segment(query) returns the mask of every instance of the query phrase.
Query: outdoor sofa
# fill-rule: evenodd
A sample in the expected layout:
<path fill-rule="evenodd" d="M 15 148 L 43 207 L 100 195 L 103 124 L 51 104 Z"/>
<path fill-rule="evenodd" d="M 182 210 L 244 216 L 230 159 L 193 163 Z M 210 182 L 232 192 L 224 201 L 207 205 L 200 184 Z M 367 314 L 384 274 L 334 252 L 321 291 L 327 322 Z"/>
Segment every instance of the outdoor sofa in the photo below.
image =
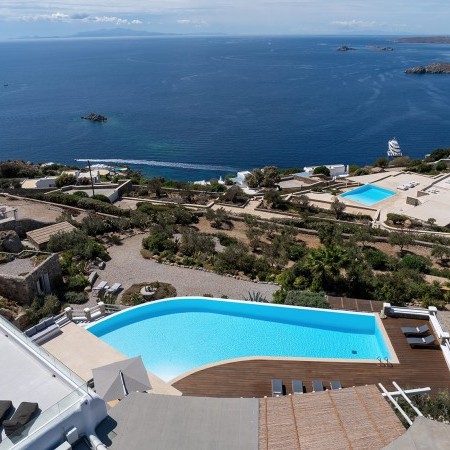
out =
<path fill-rule="evenodd" d="M 25 333 L 29 338 L 39 345 L 44 343 L 57 335 L 62 333 L 60 328 L 53 318 L 49 318 L 26 330 Z"/>
<path fill-rule="evenodd" d="M 12 406 L 12 402 L 9 400 L 0 400 L 0 425 L 5 418 L 9 412 Z"/>
<path fill-rule="evenodd" d="M 11 419 L 3 421 L 2 425 L 6 435 L 9 436 L 17 432 L 32 419 L 34 415 L 38 412 L 39 408 L 37 403 L 26 402 L 22 402 L 14 413 Z"/>

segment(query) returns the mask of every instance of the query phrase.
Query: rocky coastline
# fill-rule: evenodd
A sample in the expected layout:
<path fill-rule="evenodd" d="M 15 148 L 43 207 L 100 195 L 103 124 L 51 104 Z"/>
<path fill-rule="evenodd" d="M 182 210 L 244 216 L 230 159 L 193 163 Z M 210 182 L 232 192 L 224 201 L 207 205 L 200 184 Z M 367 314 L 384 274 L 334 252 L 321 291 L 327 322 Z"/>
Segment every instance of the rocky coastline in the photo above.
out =
<path fill-rule="evenodd" d="M 346 45 L 343 45 L 339 47 L 335 50 L 340 51 L 346 51 L 357 50 L 354 48 L 350 47 Z"/>
<path fill-rule="evenodd" d="M 103 122 L 107 121 L 107 117 L 104 116 L 99 114 L 93 113 L 92 113 L 87 116 L 83 117 L 80 118 L 83 119 L 98 122 Z"/>
<path fill-rule="evenodd" d="M 418 66 L 405 70 L 405 74 L 450 74 L 450 63 L 439 62 L 433 63 L 426 66 Z"/>

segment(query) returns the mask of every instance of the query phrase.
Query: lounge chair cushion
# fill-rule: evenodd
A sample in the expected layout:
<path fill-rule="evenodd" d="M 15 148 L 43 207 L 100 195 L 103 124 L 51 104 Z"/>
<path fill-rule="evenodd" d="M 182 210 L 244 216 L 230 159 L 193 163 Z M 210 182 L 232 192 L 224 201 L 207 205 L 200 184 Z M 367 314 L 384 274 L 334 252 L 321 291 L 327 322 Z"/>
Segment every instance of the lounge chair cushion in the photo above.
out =
<path fill-rule="evenodd" d="M 283 395 L 283 387 L 282 380 L 280 379 L 273 379 L 272 382 L 272 396 Z"/>
<path fill-rule="evenodd" d="M 35 326 L 36 330 L 36 332 L 39 332 L 46 328 L 46 324 L 43 322 L 40 323 Z"/>
<path fill-rule="evenodd" d="M 10 420 L 5 420 L 3 423 L 3 427 L 5 432 L 8 437 L 19 430 L 28 423 L 38 410 L 38 404 L 30 402 L 22 402 L 17 409 L 13 415 Z"/>
<path fill-rule="evenodd" d="M 313 380 L 312 384 L 313 390 L 313 391 L 317 392 L 318 391 L 323 391 L 324 389 L 323 383 L 322 380 Z"/>
<path fill-rule="evenodd" d="M 303 394 L 304 386 L 303 387 L 303 382 L 300 380 L 292 380 L 292 392 L 295 394 Z"/>
<path fill-rule="evenodd" d="M 12 402 L 9 400 L 0 400 L 0 424 L 7 415 L 12 406 Z"/>
<path fill-rule="evenodd" d="M 25 333 L 28 337 L 32 337 L 35 333 L 36 335 L 36 327 L 34 326 L 30 328 L 25 331 Z"/>

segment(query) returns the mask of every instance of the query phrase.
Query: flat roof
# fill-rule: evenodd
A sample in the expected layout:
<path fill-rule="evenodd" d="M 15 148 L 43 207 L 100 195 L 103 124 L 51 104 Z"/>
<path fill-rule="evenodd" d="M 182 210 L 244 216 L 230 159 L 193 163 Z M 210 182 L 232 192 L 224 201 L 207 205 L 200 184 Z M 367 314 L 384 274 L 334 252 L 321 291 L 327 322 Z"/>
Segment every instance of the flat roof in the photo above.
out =
<path fill-rule="evenodd" d="M 24 277 L 34 270 L 34 266 L 32 262 L 31 258 L 16 258 L 6 263 L 0 264 L 0 274 L 4 275 L 17 276 L 22 276 Z"/>
<path fill-rule="evenodd" d="M 17 341 L 8 331 L 3 329 L 0 324 L 2 331 L 0 334 L 0 375 L 1 397 L 4 400 L 11 400 L 16 409 L 22 401 L 38 403 L 40 411 L 44 411 L 74 391 L 74 387 L 69 385 L 64 379 L 54 373 L 28 349 Z M 4 433 L 2 429 L 2 441 L 5 437 Z"/>
<path fill-rule="evenodd" d="M 70 232 L 76 229 L 73 225 L 66 221 L 65 221 L 31 231 L 26 233 L 27 237 L 34 243 L 37 245 L 40 245 L 48 242 L 51 236 L 59 233 L 63 233 Z"/>
<path fill-rule="evenodd" d="M 196 397 L 182 397 L 148 394 L 135 392 L 127 396 L 109 411 L 109 418 L 105 419 L 96 429 L 98 437 L 112 450 L 153 448 L 161 450 L 181 449 L 186 450 L 231 450 L 258 450 L 258 431 L 259 401 L 255 399 L 227 399 Z"/>

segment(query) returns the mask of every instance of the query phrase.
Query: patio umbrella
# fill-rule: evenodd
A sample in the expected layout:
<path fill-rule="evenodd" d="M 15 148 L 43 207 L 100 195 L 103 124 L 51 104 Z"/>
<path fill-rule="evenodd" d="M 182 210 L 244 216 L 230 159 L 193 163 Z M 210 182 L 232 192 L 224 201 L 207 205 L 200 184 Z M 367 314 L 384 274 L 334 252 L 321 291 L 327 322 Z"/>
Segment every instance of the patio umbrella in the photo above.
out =
<path fill-rule="evenodd" d="M 151 385 L 147 373 L 140 356 L 128 359 L 92 369 L 94 381 L 95 389 L 98 395 L 106 401 L 121 399 L 126 396 L 129 392 L 140 391 L 145 391 L 151 389 Z"/>

